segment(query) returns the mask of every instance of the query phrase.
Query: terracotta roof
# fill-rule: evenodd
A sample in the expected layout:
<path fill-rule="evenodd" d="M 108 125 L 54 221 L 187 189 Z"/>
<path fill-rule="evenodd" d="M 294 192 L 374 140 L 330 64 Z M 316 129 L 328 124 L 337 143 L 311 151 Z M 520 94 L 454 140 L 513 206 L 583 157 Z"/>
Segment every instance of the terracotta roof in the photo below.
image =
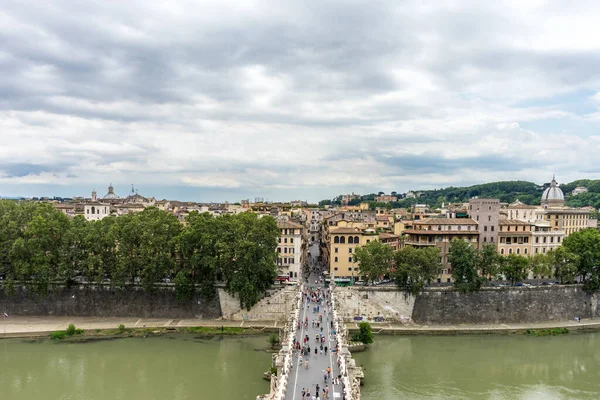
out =
<path fill-rule="evenodd" d="M 431 218 L 420 221 L 414 221 L 414 224 L 429 225 L 478 225 L 478 222 L 477 222 L 471 218 Z"/>
<path fill-rule="evenodd" d="M 444 230 L 432 230 L 409 229 L 402 232 L 408 234 L 415 234 L 438 235 L 454 234 L 458 235 L 478 235 L 480 232 L 477 230 L 450 230 L 452 231 Z"/>
<path fill-rule="evenodd" d="M 383 239 L 394 238 L 398 238 L 399 236 L 394 234 L 385 232 L 380 232 L 378 236 Z"/>
<path fill-rule="evenodd" d="M 343 227 L 333 227 L 329 230 L 331 234 L 335 233 L 340 234 L 352 233 L 353 234 L 358 234 L 362 233 L 360 229 L 359 228 Z"/>
<path fill-rule="evenodd" d="M 277 227 L 280 228 L 285 228 L 302 229 L 303 227 L 302 225 L 288 221 L 277 221 Z"/>
<path fill-rule="evenodd" d="M 499 220 L 499 225 L 504 225 L 502 226 L 509 225 L 523 225 L 527 226 L 530 225 L 534 225 L 531 223 L 519 220 L 501 219 L 503 220 Z"/>

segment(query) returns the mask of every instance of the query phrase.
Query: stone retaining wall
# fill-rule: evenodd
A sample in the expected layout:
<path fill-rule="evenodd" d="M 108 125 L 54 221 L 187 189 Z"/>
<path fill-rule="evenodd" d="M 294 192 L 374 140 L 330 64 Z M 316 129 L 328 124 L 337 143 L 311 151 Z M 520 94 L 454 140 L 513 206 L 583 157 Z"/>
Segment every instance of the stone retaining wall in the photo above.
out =
<path fill-rule="evenodd" d="M 415 299 L 413 314 L 413 320 L 419 324 L 479 324 L 522 323 L 571 320 L 577 316 L 583 318 L 599 318 L 598 296 L 586 293 L 579 284 L 567 286 L 553 286 L 505 288 L 486 288 L 478 292 L 465 294 L 452 290 L 426 290 Z"/>
<path fill-rule="evenodd" d="M 138 288 L 112 289 L 106 286 L 93 286 L 83 285 L 71 287 L 56 287 L 49 293 L 42 297 L 24 287 L 16 287 L 13 294 L 8 295 L 4 288 L 0 288 L 0 310 L 11 315 L 34 316 L 71 316 L 158 318 L 195 318 L 214 319 L 221 316 L 221 311 L 218 299 L 207 301 L 198 296 L 194 296 L 191 300 L 183 302 L 178 301 L 172 288 L 158 288 L 152 294 Z"/>

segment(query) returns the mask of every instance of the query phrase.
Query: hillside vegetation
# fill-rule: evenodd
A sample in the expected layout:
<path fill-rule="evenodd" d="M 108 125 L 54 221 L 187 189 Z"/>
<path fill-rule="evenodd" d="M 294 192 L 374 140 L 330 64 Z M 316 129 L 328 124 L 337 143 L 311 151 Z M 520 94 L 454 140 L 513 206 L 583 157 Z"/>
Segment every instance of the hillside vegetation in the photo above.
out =
<path fill-rule="evenodd" d="M 500 181 L 464 187 L 452 187 L 419 191 L 422 195 L 417 199 L 402 199 L 393 203 L 374 203 L 374 197 L 378 194 L 367 194 L 351 201 L 349 205 L 356 205 L 365 201 L 370 202 L 372 208 L 379 206 L 391 208 L 408 207 L 416 203 L 428 205 L 432 207 L 438 207 L 445 203 L 453 203 L 468 202 L 471 198 L 476 196 L 484 198 L 498 198 L 501 202 L 510 203 L 518 200 L 525 204 L 532 205 L 539 205 L 543 192 L 550 184 L 549 182 L 539 185 L 533 182 L 523 181 Z M 600 180 L 581 179 L 565 184 L 558 185 L 564 192 L 566 205 L 576 207 L 592 206 L 596 209 L 600 208 Z M 589 192 L 571 196 L 572 189 L 579 186 L 586 187 Z M 341 195 L 331 201 L 327 199 L 320 204 L 341 204 Z"/>

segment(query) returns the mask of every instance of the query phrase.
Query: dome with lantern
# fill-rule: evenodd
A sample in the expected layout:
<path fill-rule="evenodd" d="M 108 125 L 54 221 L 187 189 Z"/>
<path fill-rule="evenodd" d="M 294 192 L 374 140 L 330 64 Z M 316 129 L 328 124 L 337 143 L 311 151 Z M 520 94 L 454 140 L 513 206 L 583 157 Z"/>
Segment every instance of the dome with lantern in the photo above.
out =
<path fill-rule="evenodd" d="M 559 206 L 564 206 L 564 194 L 556 182 L 554 175 L 550 185 L 550 186 L 544 190 L 541 200 L 541 203 L 545 208 Z"/>

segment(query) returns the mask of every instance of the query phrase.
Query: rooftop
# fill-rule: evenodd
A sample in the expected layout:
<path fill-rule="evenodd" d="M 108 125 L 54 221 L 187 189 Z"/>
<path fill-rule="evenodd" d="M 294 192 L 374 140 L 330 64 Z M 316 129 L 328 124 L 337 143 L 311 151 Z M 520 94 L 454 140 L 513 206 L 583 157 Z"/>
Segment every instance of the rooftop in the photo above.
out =
<path fill-rule="evenodd" d="M 419 221 L 414 221 L 414 224 L 425 225 L 425 224 L 434 225 L 479 225 L 476 221 L 470 218 L 431 218 Z"/>

